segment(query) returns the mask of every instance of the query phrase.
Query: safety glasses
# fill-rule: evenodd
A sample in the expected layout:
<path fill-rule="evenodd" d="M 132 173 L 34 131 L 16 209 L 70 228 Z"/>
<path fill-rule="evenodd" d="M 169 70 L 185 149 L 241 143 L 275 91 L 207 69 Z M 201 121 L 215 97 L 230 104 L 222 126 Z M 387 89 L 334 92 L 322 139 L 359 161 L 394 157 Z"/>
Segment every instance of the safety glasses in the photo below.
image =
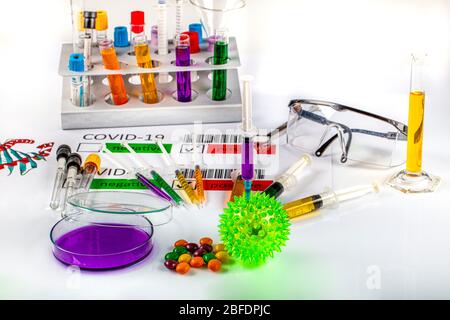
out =
<path fill-rule="evenodd" d="M 267 135 L 272 138 L 275 134 L 287 134 L 287 141 L 290 145 L 315 154 L 318 158 L 326 154 L 338 156 L 341 163 L 345 163 L 350 160 L 383 167 L 393 167 L 405 163 L 407 132 L 407 126 L 400 122 L 362 110 L 336 103 L 317 100 L 298 99 L 289 102 L 289 120 Z"/>

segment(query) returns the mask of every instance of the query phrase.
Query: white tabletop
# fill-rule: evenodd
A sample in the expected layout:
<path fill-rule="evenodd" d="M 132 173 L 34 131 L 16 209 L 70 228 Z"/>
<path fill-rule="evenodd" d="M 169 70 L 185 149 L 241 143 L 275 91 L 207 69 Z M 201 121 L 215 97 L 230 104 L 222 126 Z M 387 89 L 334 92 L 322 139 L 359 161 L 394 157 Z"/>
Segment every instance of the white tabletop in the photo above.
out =
<path fill-rule="evenodd" d="M 38 162 L 39 167 L 22 177 L 17 171 L 8 176 L 5 170 L 0 171 L 1 190 L 0 195 L 0 298 L 59 298 L 192 299 L 265 298 L 279 299 L 350 298 L 450 298 L 450 218 L 448 206 L 450 171 L 448 167 L 450 127 L 447 122 L 450 116 L 449 1 L 411 1 L 394 4 L 390 1 L 339 1 L 284 1 L 282 6 L 265 1 L 251 1 L 237 16 L 231 29 L 238 40 L 243 64 L 240 74 L 249 73 L 255 76 L 254 99 L 254 121 L 259 128 L 272 128 L 285 121 L 288 101 L 292 98 L 314 98 L 339 102 L 364 108 L 406 122 L 409 78 L 409 53 L 419 44 L 414 41 L 414 31 L 420 31 L 423 49 L 428 51 L 431 60 L 425 122 L 424 169 L 441 177 L 443 182 L 434 194 L 406 195 L 384 188 L 379 195 L 342 204 L 338 209 L 322 210 L 323 219 L 293 223 L 289 242 L 283 251 L 257 269 L 247 269 L 235 264 L 220 274 L 198 269 L 183 277 L 163 268 L 163 256 L 173 241 L 182 238 L 195 241 L 204 236 L 218 237 L 217 225 L 225 197 L 223 192 L 208 192 L 208 205 L 203 210 L 175 211 L 173 222 L 156 230 L 154 250 L 144 262 L 123 270 L 106 272 L 79 272 L 60 263 L 52 256 L 49 232 L 59 215 L 48 208 L 56 164 L 53 153 L 46 163 Z M 71 39 L 68 1 L 29 1 L 23 25 L 13 24 L 13 17 L 1 18 L 0 46 L 3 72 L 0 82 L 0 140 L 11 138 L 32 138 L 41 143 L 51 141 L 75 145 L 88 132 L 118 132 L 114 130 L 61 131 L 60 126 L 61 79 L 57 73 L 60 44 Z M 320 191 L 327 186 L 340 186 L 385 179 L 399 169 L 377 171 L 332 165 L 325 159 L 315 159 L 307 181 L 279 200 L 283 202 Z M 279 173 L 301 154 L 287 146 L 281 146 Z M 19 3 L 11 1 L 5 11 L 18 9 Z M 133 132 L 143 128 L 128 128 L 119 132 Z M 144 129 L 151 133 L 161 130 L 156 127 Z M 188 10 L 189 18 L 195 14 Z"/>

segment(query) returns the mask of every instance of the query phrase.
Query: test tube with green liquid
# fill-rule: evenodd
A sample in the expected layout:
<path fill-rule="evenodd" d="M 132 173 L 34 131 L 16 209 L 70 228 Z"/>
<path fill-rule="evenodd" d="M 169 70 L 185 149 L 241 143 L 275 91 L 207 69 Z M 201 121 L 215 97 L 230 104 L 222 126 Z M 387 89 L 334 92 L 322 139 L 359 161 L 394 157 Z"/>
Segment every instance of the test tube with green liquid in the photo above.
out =
<path fill-rule="evenodd" d="M 228 61 L 228 51 L 229 43 L 226 30 L 220 28 L 215 36 L 216 40 L 214 48 L 213 65 L 225 65 Z M 227 69 L 221 70 L 213 70 L 213 77 L 212 100 L 217 101 L 222 101 L 226 99 L 227 93 Z"/>

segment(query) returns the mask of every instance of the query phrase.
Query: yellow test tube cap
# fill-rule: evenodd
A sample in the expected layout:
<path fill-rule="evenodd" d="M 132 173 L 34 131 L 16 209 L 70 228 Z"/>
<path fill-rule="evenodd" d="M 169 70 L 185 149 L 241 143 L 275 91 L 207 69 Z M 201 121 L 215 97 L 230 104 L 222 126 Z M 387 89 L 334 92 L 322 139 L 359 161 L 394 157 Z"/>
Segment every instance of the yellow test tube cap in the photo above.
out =
<path fill-rule="evenodd" d="M 83 168 L 85 168 L 88 164 L 92 164 L 96 166 L 98 172 L 99 169 L 100 171 L 101 158 L 96 154 L 90 154 L 86 159 L 84 163 Z"/>
<path fill-rule="evenodd" d="M 99 11 L 97 11 L 96 24 L 96 30 L 99 31 L 103 31 L 108 29 L 108 19 L 107 12 L 103 10 Z"/>
<path fill-rule="evenodd" d="M 84 13 L 85 12 L 82 11 L 78 12 L 77 21 L 77 29 L 79 32 L 84 31 Z"/>

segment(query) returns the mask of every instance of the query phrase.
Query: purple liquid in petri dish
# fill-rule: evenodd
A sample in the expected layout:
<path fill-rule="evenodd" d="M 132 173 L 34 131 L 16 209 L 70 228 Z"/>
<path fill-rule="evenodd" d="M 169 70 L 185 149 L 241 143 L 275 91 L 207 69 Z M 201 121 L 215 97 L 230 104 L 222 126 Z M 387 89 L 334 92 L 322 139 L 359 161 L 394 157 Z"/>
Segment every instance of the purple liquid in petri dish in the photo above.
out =
<path fill-rule="evenodd" d="M 85 226 L 75 229 L 64 234 L 55 241 L 54 250 L 55 257 L 62 262 L 69 265 L 76 265 L 82 269 L 101 270 L 114 269 L 131 265 L 145 258 L 151 251 L 153 247 L 150 234 L 134 226 L 118 224 L 104 224 L 102 225 L 93 225 Z"/>
<path fill-rule="evenodd" d="M 254 145 L 252 140 L 246 137 L 241 147 L 242 148 L 241 153 L 241 173 L 243 180 L 252 180 L 254 176 L 254 172 L 253 153 Z"/>
<path fill-rule="evenodd" d="M 191 85 L 191 71 L 183 71 L 181 72 L 176 72 L 177 86 L 177 95 L 178 101 L 183 102 L 189 102 L 192 100 Z M 176 66 L 190 66 L 190 46 L 186 46 L 176 46 Z"/>

